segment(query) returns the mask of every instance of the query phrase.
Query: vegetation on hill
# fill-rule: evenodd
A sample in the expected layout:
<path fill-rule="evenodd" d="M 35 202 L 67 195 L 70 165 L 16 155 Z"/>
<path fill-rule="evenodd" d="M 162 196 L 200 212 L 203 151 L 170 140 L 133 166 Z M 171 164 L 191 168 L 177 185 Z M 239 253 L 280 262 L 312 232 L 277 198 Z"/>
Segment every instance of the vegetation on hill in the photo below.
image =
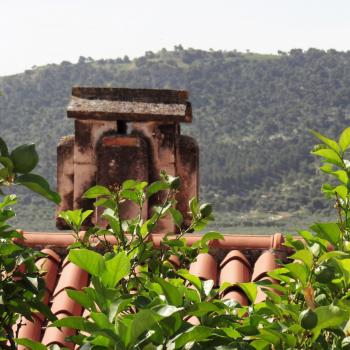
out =
<path fill-rule="evenodd" d="M 316 166 L 308 153 L 312 142 L 311 137 L 306 137 L 309 127 L 332 136 L 347 124 L 350 117 L 350 52 L 324 51 L 310 49 L 306 52 L 296 49 L 287 54 L 281 52 L 277 55 L 262 55 L 247 53 L 193 50 L 176 46 L 174 51 L 146 52 L 145 56 L 130 61 L 128 57 L 95 61 L 89 58 L 80 58 L 77 64 L 65 63 L 35 68 L 18 75 L 0 78 L 0 91 L 4 92 L 0 100 L 0 125 L 2 130 L 6 130 L 6 141 L 36 142 L 41 160 L 39 172 L 55 184 L 56 145 L 60 137 L 72 133 L 73 123 L 66 118 L 65 111 L 72 85 L 163 88 L 186 89 L 190 91 L 194 114 L 193 125 L 185 126 L 183 132 L 195 136 L 199 142 L 201 153 L 201 183 L 204 199 L 210 201 L 219 212 L 240 213 L 234 216 L 243 223 L 247 211 L 277 213 L 277 217 L 283 216 L 285 212 L 307 213 L 311 211 L 327 212 L 318 189 L 323 179 L 314 180 Z M 22 216 L 20 224 L 33 229 L 47 228 L 53 213 L 38 197 L 24 194 L 22 203 L 33 210 L 26 216 Z"/>

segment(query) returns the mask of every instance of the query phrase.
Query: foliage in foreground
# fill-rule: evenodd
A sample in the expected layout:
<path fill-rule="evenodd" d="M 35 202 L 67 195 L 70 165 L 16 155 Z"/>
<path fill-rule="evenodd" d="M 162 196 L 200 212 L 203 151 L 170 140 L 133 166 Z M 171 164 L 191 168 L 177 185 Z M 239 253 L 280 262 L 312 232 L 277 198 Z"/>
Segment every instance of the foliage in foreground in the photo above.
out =
<path fill-rule="evenodd" d="M 35 263 L 38 258 L 43 256 L 43 254 L 16 243 L 12 240 L 22 238 L 22 234 L 9 225 L 7 221 L 16 215 L 11 208 L 18 201 L 15 194 L 5 194 L 5 190 L 19 184 L 57 203 L 60 201 L 58 194 L 50 190 L 48 183 L 40 176 L 32 173 L 38 162 L 38 157 L 34 144 L 27 144 L 17 147 L 10 153 L 4 140 L 0 137 L 0 254 L 0 349 L 17 349 L 14 341 L 21 326 L 20 317 L 25 316 L 28 320 L 32 320 L 32 311 L 41 311 L 49 320 L 55 320 L 55 317 L 47 306 L 42 301 L 46 289 L 40 272 Z"/>
<path fill-rule="evenodd" d="M 73 211 L 62 212 L 61 216 L 70 224 L 78 239 L 70 248 L 68 259 L 92 275 L 90 286 L 80 291 L 68 290 L 68 295 L 90 312 L 87 318 L 75 316 L 53 321 L 53 327 L 73 327 L 78 333 L 70 339 L 82 349 L 254 349 L 350 349 L 350 293 L 350 198 L 349 191 L 350 161 L 346 159 L 346 152 L 350 147 L 350 128 L 343 130 L 337 142 L 318 133 L 312 132 L 321 142 L 311 153 L 322 158 L 323 164 L 321 170 L 333 178 L 333 183 L 323 185 L 323 191 L 335 204 L 338 221 L 316 223 L 307 231 L 298 232 L 303 241 L 288 235 L 286 245 L 292 248 L 293 254 L 275 270 L 269 273 L 276 283 L 272 284 L 267 280 L 257 283 L 241 283 L 234 286 L 240 288 L 247 294 L 252 305 L 242 306 L 231 300 L 222 300 L 218 298 L 225 289 L 233 287 L 226 284 L 217 289 L 211 281 L 203 281 L 189 273 L 188 267 L 200 252 L 208 252 L 208 240 L 223 238 L 218 232 L 209 232 L 193 247 L 188 247 L 182 235 L 193 230 L 201 230 L 212 218 L 210 205 L 201 205 L 194 199 L 190 203 L 193 219 L 189 228 L 182 227 L 182 214 L 175 209 L 175 196 L 180 180 L 162 173 L 162 179 L 152 184 L 128 180 L 119 188 L 93 187 L 85 193 L 85 198 L 96 198 L 96 205 L 104 208 L 103 218 L 108 224 L 107 228 L 97 226 L 86 231 L 83 237 L 79 236 L 80 227 L 91 212 Z M 166 215 L 171 215 L 179 231 L 175 238 L 165 237 L 163 249 L 154 250 L 149 239 L 158 221 Z M 166 191 L 166 200 L 154 209 L 153 217 L 144 222 L 141 216 L 144 200 L 160 191 Z M 120 205 L 126 201 L 133 201 L 140 209 L 140 215 L 130 220 L 123 220 L 120 216 Z M 268 297 L 264 302 L 254 304 L 258 288 L 263 288 Z M 22 340 L 17 341 L 34 350 L 46 349 L 43 345 Z M 106 238 L 107 234 L 114 236 L 117 244 L 112 246 Z M 96 245 L 103 248 L 103 253 L 98 252 Z"/>
<path fill-rule="evenodd" d="M 91 285 L 82 291 L 67 291 L 70 296 L 90 312 L 88 318 L 74 316 L 55 321 L 54 325 L 60 327 L 74 327 L 79 333 L 71 339 L 83 349 L 281 349 L 336 349 L 349 347 L 348 324 L 350 312 L 349 289 L 350 277 L 349 196 L 348 192 L 349 170 L 345 154 L 350 145 L 350 129 L 345 129 L 337 142 L 314 132 L 323 144 L 316 146 L 312 153 L 321 157 L 325 163 L 321 169 L 332 176 L 338 184 L 325 184 L 322 189 L 329 197 L 334 198 L 339 222 L 316 223 L 311 228 L 312 232 L 304 231 L 298 232 L 304 241 L 288 236 L 286 245 L 294 250 L 288 261 L 269 274 L 278 284 L 271 285 L 267 280 L 260 282 L 260 286 L 254 283 L 242 283 L 237 286 L 245 291 L 251 302 L 251 306 L 242 306 L 231 300 L 222 300 L 218 298 L 224 289 L 233 287 L 224 284 L 219 290 L 215 288 L 212 281 L 202 281 L 189 273 L 188 266 L 198 253 L 208 250 L 207 240 L 222 238 L 218 233 L 208 233 L 195 247 L 188 247 L 182 237 L 186 231 L 182 227 L 182 216 L 174 207 L 178 179 L 163 175 L 163 179 L 152 185 L 127 180 L 120 189 L 113 190 L 98 185 L 85 193 L 86 198 L 96 198 L 96 205 L 106 208 L 102 217 L 109 223 L 109 229 L 96 227 L 89 231 L 70 248 L 69 259 L 92 275 Z M 141 211 L 144 200 L 160 190 L 167 191 L 167 197 L 163 204 L 155 208 L 154 215 L 144 223 L 140 215 L 132 220 L 123 220 L 119 215 L 119 206 L 125 200 L 131 200 L 139 206 Z M 163 250 L 154 250 L 148 239 L 158 220 L 167 214 L 172 215 L 180 233 L 175 239 L 165 238 Z M 207 205 L 200 206 L 195 199 L 190 203 L 193 219 L 189 231 L 202 229 L 211 216 L 211 207 Z M 82 221 L 91 213 L 78 211 L 60 214 L 78 234 Z M 93 235 L 105 249 L 104 254 L 98 253 L 87 239 Z M 258 286 L 264 288 L 267 298 L 263 303 L 254 304 Z M 107 234 L 115 236 L 118 244 L 112 247 L 104 238 Z M 175 255 L 180 265 L 180 269 L 172 264 Z"/>

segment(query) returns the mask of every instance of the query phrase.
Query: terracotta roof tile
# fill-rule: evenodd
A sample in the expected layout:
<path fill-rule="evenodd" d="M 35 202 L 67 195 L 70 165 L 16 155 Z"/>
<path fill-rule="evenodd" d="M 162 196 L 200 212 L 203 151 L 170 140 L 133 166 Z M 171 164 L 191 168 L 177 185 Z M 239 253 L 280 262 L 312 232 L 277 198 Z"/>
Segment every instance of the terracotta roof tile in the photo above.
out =
<path fill-rule="evenodd" d="M 58 283 L 53 294 L 54 297 L 60 293 L 60 292 L 66 288 L 72 289 L 79 290 L 88 285 L 88 280 L 89 278 L 88 273 L 66 259 L 65 260 L 62 265 L 62 269 Z"/>
<path fill-rule="evenodd" d="M 57 345 L 66 347 L 73 350 L 74 348 L 74 344 L 69 342 L 65 340 L 66 338 L 75 334 L 75 331 L 71 329 L 64 327 L 63 328 L 59 329 L 55 327 L 47 327 L 45 331 L 42 339 L 42 343 L 47 346 L 50 345 L 57 344 Z M 59 319 L 66 317 L 66 314 L 60 314 L 56 315 Z"/>
<path fill-rule="evenodd" d="M 280 233 L 270 236 L 226 235 L 224 240 L 210 242 L 210 252 L 198 256 L 197 260 L 190 265 L 190 272 L 204 280 L 213 280 L 216 285 L 221 285 L 225 282 L 233 283 L 256 281 L 266 279 L 274 281 L 267 276 L 267 272 L 277 267 L 275 252 L 287 252 L 283 245 L 283 237 Z M 89 285 L 89 277 L 87 273 L 75 265 L 69 262 L 65 257 L 67 253 L 66 247 L 75 241 L 71 234 L 63 233 L 25 233 L 22 243 L 40 250 L 48 256 L 37 261 L 37 265 L 45 274 L 46 289 L 45 302 L 50 306 L 53 313 L 59 318 L 69 315 L 82 315 L 87 318 L 90 314 L 69 298 L 65 290 L 67 288 L 79 290 Z M 74 344 L 65 341 L 65 337 L 73 335 L 75 331 L 65 328 L 59 329 L 48 326 L 42 315 L 36 314 L 33 322 L 22 320 L 26 324 L 20 328 L 19 337 L 26 337 L 41 342 L 46 345 L 56 344 L 67 347 L 69 349 L 74 349 Z M 242 305 L 248 305 L 248 299 L 242 290 L 235 286 L 227 288 L 222 294 L 222 298 L 235 300 Z M 163 235 L 158 234 L 151 237 L 155 249 L 161 248 Z M 190 246 L 202 237 L 194 234 L 186 237 L 187 242 Z M 262 301 L 267 295 L 259 288 L 256 302 Z M 176 267 L 180 265 L 177 257 L 172 257 L 168 260 Z M 199 318 L 191 317 L 188 322 L 192 324 L 199 324 Z M 114 244 L 114 237 L 108 237 L 109 241 Z M 24 346 L 18 349 L 24 350 Z"/>
<path fill-rule="evenodd" d="M 65 290 L 61 290 L 58 294 L 54 296 L 54 298 L 52 302 L 51 311 L 56 315 L 63 313 L 70 316 L 80 316 L 82 312 L 82 307 L 72 299 L 70 298 Z"/>
<path fill-rule="evenodd" d="M 57 277 L 61 260 L 58 254 L 56 254 L 53 250 L 49 249 L 43 249 L 42 252 L 43 253 L 47 254 L 47 257 L 39 259 L 36 263 L 37 266 L 41 272 L 45 273 L 44 278 L 47 290 L 51 295 L 56 285 Z"/>
<path fill-rule="evenodd" d="M 21 321 L 22 325 L 18 333 L 18 338 L 29 338 L 35 341 L 40 341 L 41 339 L 42 327 L 44 322 L 38 318 L 34 316 L 33 317 L 33 321 L 30 321 L 24 318 L 23 317 Z M 26 350 L 25 346 L 19 345 L 17 350 Z"/>
<path fill-rule="evenodd" d="M 270 251 L 267 251 L 260 255 L 260 256 L 257 260 L 254 266 L 254 271 L 252 277 L 252 281 L 256 281 L 261 280 L 262 277 L 266 276 L 267 272 L 274 270 L 277 266 L 276 260 L 276 256 Z"/>
<path fill-rule="evenodd" d="M 257 260 L 254 267 L 254 272 L 252 277 L 252 281 L 258 281 L 267 280 L 273 283 L 277 283 L 273 279 L 267 276 L 267 272 L 274 270 L 278 266 L 276 261 L 276 257 L 271 251 L 267 251 L 260 255 L 260 256 Z M 266 299 L 266 295 L 260 287 L 259 286 L 256 299 L 256 303 L 262 302 Z"/>
<path fill-rule="evenodd" d="M 217 263 L 215 258 L 211 255 L 207 253 L 203 254 L 199 254 L 196 261 L 190 265 L 190 267 L 189 272 L 194 275 L 195 275 L 204 280 L 213 280 L 215 285 L 217 284 Z"/>
<path fill-rule="evenodd" d="M 251 267 L 247 259 L 241 252 L 237 250 L 233 250 L 228 253 L 224 259 L 221 264 L 220 277 L 220 285 L 227 282 L 232 284 L 237 283 L 249 282 L 251 277 Z M 247 305 L 248 301 L 243 291 L 242 291 L 237 287 L 228 287 L 223 293 L 222 298 L 226 299 L 230 299 L 234 300 L 238 302 L 242 305 Z"/>

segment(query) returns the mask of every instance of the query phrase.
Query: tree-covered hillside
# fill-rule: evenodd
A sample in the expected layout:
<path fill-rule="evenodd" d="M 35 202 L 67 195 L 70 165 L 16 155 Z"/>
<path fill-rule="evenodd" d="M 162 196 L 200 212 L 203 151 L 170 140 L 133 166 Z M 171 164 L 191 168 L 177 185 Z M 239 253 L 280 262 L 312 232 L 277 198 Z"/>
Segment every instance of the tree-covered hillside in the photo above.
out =
<path fill-rule="evenodd" d="M 0 134 L 12 145 L 32 141 L 37 144 L 41 160 L 40 172 L 55 183 L 56 145 L 61 136 L 71 134 L 73 130 L 72 121 L 67 119 L 65 113 L 72 85 L 186 89 L 190 91 L 194 120 L 192 125 L 183 127 L 182 133 L 194 135 L 199 142 L 201 153 L 201 195 L 213 203 L 217 211 L 237 214 L 227 216 L 234 221 L 238 213 L 255 212 L 283 213 L 290 212 L 306 213 L 324 208 L 319 189 L 321 179 L 314 180 L 315 167 L 309 154 L 310 148 L 314 141 L 308 132 L 309 127 L 333 136 L 350 123 L 350 52 L 323 51 L 311 49 L 306 52 L 295 50 L 277 55 L 242 54 L 237 52 L 205 51 L 191 49 L 185 50 L 180 46 L 173 51 L 146 52 L 145 56 L 131 61 L 126 57 L 122 59 L 94 60 L 81 57 L 77 65 L 68 62 L 36 68 L 19 75 L 0 78 L 0 91 L 4 92 L 0 99 Z M 48 219 L 53 214 L 39 198 L 26 195 L 22 201 L 29 210 L 24 218 L 26 227 L 39 229 L 48 227 Z M 46 208 L 42 214 L 40 208 Z"/>

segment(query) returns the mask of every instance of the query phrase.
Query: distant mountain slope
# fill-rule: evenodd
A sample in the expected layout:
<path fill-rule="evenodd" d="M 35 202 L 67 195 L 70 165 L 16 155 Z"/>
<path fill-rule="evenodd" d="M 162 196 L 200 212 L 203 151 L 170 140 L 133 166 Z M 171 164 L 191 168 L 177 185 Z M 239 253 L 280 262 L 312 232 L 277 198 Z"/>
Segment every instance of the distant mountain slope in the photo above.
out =
<path fill-rule="evenodd" d="M 55 151 L 58 140 L 73 131 L 72 121 L 66 118 L 65 112 L 72 85 L 163 88 L 186 89 L 190 91 L 195 122 L 190 126 L 185 126 L 183 132 L 195 136 L 200 143 L 202 196 L 214 203 L 219 211 L 246 211 L 253 210 L 273 212 L 319 210 L 323 208 L 318 189 L 321 180 L 314 180 L 315 166 L 309 152 L 314 141 L 307 130 L 312 128 L 333 136 L 350 122 L 350 52 L 322 51 L 311 49 L 306 52 L 294 49 L 288 54 L 270 55 L 244 54 L 233 52 L 187 50 L 177 47 L 175 51 L 147 52 L 145 56 L 131 61 L 126 57 L 122 59 L 93 61 L 82 57 L 76 65 L 68 62 L 36 68 L 19 75 L 0 78 L 0 90 L 5 95 L 0 98 L 0 134 L 10 143 L 15 144 L 31 141 L 37 143 L 41 158 L 41 167 L 39 171 L 55 183 Z M 24 222 L 32 228 L 43 228 L 47 226 L 47 217 L 52 214 L 38 198 L 25 195 L 23 202 L 29 210 Z"/>

